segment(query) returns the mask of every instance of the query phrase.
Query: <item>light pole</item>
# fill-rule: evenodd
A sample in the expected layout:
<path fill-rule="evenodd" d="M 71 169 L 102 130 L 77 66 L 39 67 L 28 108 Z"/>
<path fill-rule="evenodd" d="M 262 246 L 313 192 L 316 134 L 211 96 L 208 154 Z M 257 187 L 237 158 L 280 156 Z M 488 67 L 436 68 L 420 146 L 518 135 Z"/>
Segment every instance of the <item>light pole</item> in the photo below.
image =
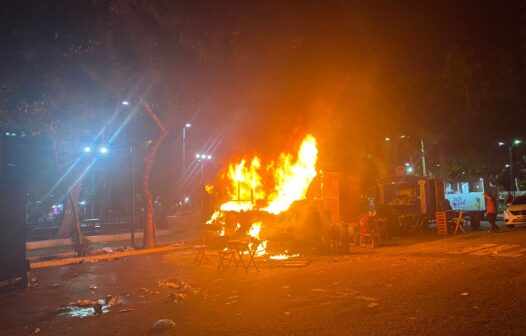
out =
<path fill-rule="evenodd" d="M 509 159 L 510 179 L 510 192 L 514 193 L 514 181 L 513 160 L 513 146 L 517 146 L 523 142 L 519 139 L 514 139 L 508 146 L 505 142 L 501 141 L 498 142 L 498 145 L 502 147 L 507 145 L 508 147 L 509 155 Z"/>
<path fill-rule="evenodd" d="M 425 149 L 424 142 L 423 138 L 420 138 L 420 153 L 422 168 L 422 176 L 427 176 L 426 162 L 425 153 Z M 399 136 L 395 146 L 395 152 L 396 160 L 398 160 L 398 143 L 400 140 L 404 140 L 409 139 L 408 135 L 403 134 Z M 386 136 L 384 139 L 385 142 L 389 142 L 393 140 L 393 138 Z M 413 172 L 413 168 L 411 166 L 411 172 Z"/>
<path fill-rule="evenodd" d="M 183 128 L 182 139 L 182 171 L 181 176 L 184 178 L 185 173 L 186 169 L 186 162 L 185 164 L 186 158 L 186 130 L 190 128 L 191 128 L 192 125 L 190 123 L 186 123 Z"/>
<path fill-rule="evenodd" d="M 197 155 L 196 153 L 196 158 L 201 165 L 200 170 L 200 184 L 201 184 L 200 188 L 201 192 L 200 191 L 201 201 L 200 199 L 201 207 L 201 216 L 205 215 L 204 214 L 204 199 L 205 195 L 204 190 L 205 189 L 204 184 L 204 168 L 205 162 L 211 160 L 212 156 L 208 154 L 206 154 L 198 153 Z"/>
<path fill-rule="evenodd" d="M 131 197 L 130 201 L 131 205 L 130 214 L 130 244 L 132 248 L 135 248 L 135 234 L 136 212 L 136 162 L 136 151 L 135 146 L 136 140 L 137 126 L 137 122 L 134 122 L 135 118 L 129 120 L 133 123 L 131 127 L 131 144 L 130 148 L 131 164 L 131 176 L 130 187 Z M 124 106 L 129 106 L 130 104 L 126 99 L 120 103 Z M 132 112 L 132 116 L 135 116 L 133 110 Z"/>

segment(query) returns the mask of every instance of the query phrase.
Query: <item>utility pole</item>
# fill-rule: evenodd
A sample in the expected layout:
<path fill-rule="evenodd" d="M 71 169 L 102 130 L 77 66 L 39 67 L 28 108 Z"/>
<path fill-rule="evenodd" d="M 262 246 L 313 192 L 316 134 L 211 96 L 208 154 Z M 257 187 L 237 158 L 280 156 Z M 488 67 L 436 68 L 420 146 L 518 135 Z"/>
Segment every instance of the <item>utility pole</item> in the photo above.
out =
<path fill-rule="evenodd" d="M 135 247 L 135 225 L 136 217 L 135 219 L 136 213 L 136 197 L 135 182 L 136 178 L 135 173 L 135 166 L 136 156 L 134 146 L 132 143 L 131 150 L 132 161 L 131 170 L 131 212 L 130 221 L 131 247 Z"/>
<path fill-rule="evenodd" d="M 426 167 L 425 154 L 425 150 L 423 138 L 421 138 L 421 153 L 422 169 L 424 178 L 426 175 L 427 177 Z"/>

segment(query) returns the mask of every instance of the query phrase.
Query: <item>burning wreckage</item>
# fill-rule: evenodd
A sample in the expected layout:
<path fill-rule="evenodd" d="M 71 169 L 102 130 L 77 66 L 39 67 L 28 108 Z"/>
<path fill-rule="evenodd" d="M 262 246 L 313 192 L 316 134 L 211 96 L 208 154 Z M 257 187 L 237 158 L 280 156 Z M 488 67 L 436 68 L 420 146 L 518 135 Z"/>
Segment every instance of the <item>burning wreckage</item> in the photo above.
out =
<path fill-rule="evenodd" d="M 217 195 L 217 188 L 211 185 L 206 186 L 207 191 L 216 199 L 220 200 L 216 206 L 211 217 L 206 223 L 207 230 L 215 235 L 218 240 L 247 239 L 252 241 L 256 256 L 267 256 L 271 259 L 286 259 L 299 253 L 309 253 L 318 252 L 323 248 L 324 233 L 328 220 L 321 194 L 322 184 L 314 181 L 321 181 L 321 172 L 317 171 L 318 151 L 316 138 L 308 134 L 303 140 L 296 154 L 282 153 L 277 160 L 264 165 L 258 157 L 230 164 L 226 173 L 221 177 L 223 197 Z"/>

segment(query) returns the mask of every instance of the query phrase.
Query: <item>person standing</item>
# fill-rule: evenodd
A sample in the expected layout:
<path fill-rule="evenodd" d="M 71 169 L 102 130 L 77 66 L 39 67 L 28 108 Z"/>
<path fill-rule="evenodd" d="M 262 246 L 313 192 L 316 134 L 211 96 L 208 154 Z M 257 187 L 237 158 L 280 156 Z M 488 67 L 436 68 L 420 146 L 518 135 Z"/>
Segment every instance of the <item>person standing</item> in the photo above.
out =
<path fill-rule="evenodd" d="M 491 231 L 495 232 L 499 230 L 498 226 L 496 225 L 497 207 L 496 203 L 494 199 L 489 192 L 485 192 L 484 194 L 486 206 L 486 211 L 488 220 L 492 226 Z"/>

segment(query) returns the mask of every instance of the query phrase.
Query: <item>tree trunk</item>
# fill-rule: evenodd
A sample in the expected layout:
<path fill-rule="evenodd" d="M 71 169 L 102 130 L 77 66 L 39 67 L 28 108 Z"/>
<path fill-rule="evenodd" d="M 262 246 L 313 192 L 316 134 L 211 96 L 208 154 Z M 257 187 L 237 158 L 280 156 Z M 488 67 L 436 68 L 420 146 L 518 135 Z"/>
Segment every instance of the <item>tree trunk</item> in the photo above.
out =
<path fill-rule="evenodd" d="M 144 238 L 143 236 L 143 248 L 153 248 L 156 244 L 156 231 L 154 219 L 154 203 L 152 194 L 150 190 L 150 178 L 153 165 L 159 148 L 168 134 L 168 131 L 161 133 L 157 139 L 151 144 L 144 159 L 145 163 L 144 175 L 143 176 L 142 190 L 144 199 L 145 209 Z"/>
<path fill-rule="evenodd" d="M 80 229 L 80 221 L 78 205 L 81 183 L 77 182 L 71 189 L 67 194 L 64 204 L 63 215 L 57 235 L 57 238 L 66 238 L 73 237 L 74 233 L 75 235 L 80 238 L 82 237 Z"/>

